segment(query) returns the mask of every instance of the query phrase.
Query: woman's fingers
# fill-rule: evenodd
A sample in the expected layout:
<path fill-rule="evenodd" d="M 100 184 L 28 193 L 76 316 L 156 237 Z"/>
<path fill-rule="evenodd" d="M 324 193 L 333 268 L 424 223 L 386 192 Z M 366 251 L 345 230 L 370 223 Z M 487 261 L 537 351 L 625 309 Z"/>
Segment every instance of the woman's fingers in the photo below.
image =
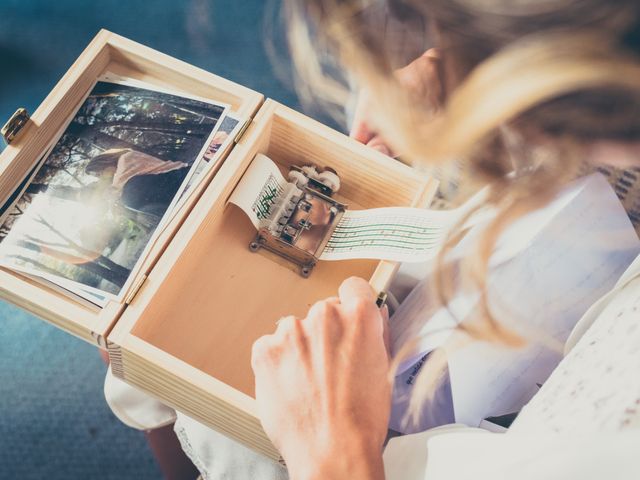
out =
<path fill-rule="evenodd" d="M 438 50 L 432 48 L 408 65 L 395 71 L 395 76 L 399 82 L 416 101 L 424 103 L 426 107 L 436 112 L 440 110 L 444 101 L 445 91 L 442 72 L 441 55 Z M 383 137 L 383 133 L 371 126 L 373 120 L 371 115 L 372 99 L 369 91 L 362 90 L 356 105 L 350 136 L 360 142 L 390 157 L 397 157 L 399 153 L 394 151 Z"/>
<path fill-rule="evenodd" d="M 296 317 L 291 315 L 289 316 L 287 316 L 283 317 L 276 321 L 276 330 L 280 329 L 281 325 L 283 324 L 290 323 L 295 320 Z"/>
<path fill-rule="evenodd" d="M 350 136 L 356 140 L 361 143 L 366 144 L 375 136 L 375 131 L 371 130 L 367 122 L 363 119 L 355 119 L 350 132 Z"/>
<path fill-rule="evenodd" d="M 373 309 L 375 306 L 376 296 L 373 289 L 367 281 L 358 277 L 350 277 L 344 281 L 339 288 L 338 296 L 341 304 L 346 308 L 352 308 L 364 301 L 370 303 Z"/>
<path fill-rule="evenodd" d="M 338 297 L 327 298 L 314 304 L 303 321 L 293 317 L 286 317 L 279 321 L 276 333 L 259 338 L 254 345 L 252 363 L 255 375 L 255 387 L 257 407 L 265 431 L 280 450 L 294 478 L 296 471 L 305 471 L 309 452 L 318 452 L 324 459 L 348 454 L 350 442 L 358 446 L 358 455 L 362 455 L 362 445 L 379 457 L 387 429 L 390 407 L 390 385 L 387 380 L 389 364 L 388 355 L 382 343 L 382 320 L 384 315 L 375 304 L 375 294 L 367 282 L 361 279 L 351 278 L 342 284 Z M 346 478 L 346 475 L 329 475 L 333 478 Z"/>
<path fill-rule="evenodd" d="M 251 360 L 251 365 L 255 375 L 257 374 L 260 368 L 265 366 L 269 363 L 269 360 L 273 360 L 273 354 L 275 343 L 273 335 L 264 335 L 256 340 L 252 345 Z"/>
<path fill-rule="evenodd" d="M 366 145 L 392 158 L 394 155 L 390 147 L 386 143 L 382 137 L 375 135 Z"/>
<path fill-rule="evenodd" d="M 283 354 L 290 353 L 294 350 L 300 355 L 304 355 L 308 348 L 308 344 L 307 339 L 301 325 L 301 320 L 294 316 L 286 316 L 276 322 L 276 330 L 273 334 L 265 335 L 256 340 L 252 347 L 252 356 L 251 360 L 254 373 L 261 367 L 273 368 L 274 365 L 282 361 Z"/>
<path fill-rule="evenodd" d="M 376 303 L 376 296 L 372 288 L 367 281 L 357 277 L 351 277 L 344 281 L 339 289 L 339 296 L 341 307 L 354 321 L 358 322 L 367 321 L 373 319 L 380 319 L 380 313 Z"/>

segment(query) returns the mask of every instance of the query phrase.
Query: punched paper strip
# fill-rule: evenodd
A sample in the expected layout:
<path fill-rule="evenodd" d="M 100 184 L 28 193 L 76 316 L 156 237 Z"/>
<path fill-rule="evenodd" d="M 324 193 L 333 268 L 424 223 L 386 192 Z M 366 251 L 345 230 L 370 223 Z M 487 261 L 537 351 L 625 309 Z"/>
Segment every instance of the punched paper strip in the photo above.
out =
<path fill-rule="evenodd" d="M 365 210 L 346 211 L 333 233 L 320 258 L 322 260 L 375 259 L 408 262 L 422 262 L 433 258 L 456 217 L 449 212 L 412 208 L 391 207 Z M 268 218 L 272 206 L 276 204 L 287 183 L 276 164 L 267 157 L 260 154 L 255 158 L 233 193 L 229 201 L 240 207 L 248 216 L 256 229 L 260 228 L 261 222 Z"/>

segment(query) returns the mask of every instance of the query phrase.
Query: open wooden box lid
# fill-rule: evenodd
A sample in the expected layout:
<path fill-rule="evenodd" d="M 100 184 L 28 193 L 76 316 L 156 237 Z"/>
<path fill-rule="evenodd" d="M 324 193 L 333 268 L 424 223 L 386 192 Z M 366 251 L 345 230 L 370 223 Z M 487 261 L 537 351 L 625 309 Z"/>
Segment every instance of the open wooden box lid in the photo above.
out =
<path fill-rule="evenodd" d="M 28 175 L 74 113 L 99 77 L 108 72 L 148 82 L 160 87 L 185 92 L 210 100 L 229 104 L 233 113 L 241 119 L 250 120 L 263 102 L 263 96 L 247 88 L 107 31 L 102 30 L 80 56 L 0 156 L 0 205 L 5 204 Z M 128 295 L 123 303 L 111 302 L 103 309 L 86 305 L 15 272 L 0 267 L 0 297 L 89 342 L 105 347 L 105 338 L 125 308 L 132 294 L 154 265 L 198 198 L 196 193 L 171 222 L 155 243 Z M 202 191 L 212 176 L 211 172 L 198 190 Z M 233 148 L 232 144 L 225 155 Z"/>

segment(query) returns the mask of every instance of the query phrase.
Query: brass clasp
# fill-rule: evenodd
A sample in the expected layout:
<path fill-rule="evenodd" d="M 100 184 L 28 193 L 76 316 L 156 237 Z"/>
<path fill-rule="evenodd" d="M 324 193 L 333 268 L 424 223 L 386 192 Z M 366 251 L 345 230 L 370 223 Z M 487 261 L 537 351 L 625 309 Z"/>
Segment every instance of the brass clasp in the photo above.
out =
<path fill-rule="evenodd" d="M 0 131 L 0 134 L 4 139 L 7 144 L 10 144 L 19 133 L 24 126 L 26 125 L 30 118 L 29 114 L 25 108 L 19 108 L 11 117 L 3 127 Z"/>

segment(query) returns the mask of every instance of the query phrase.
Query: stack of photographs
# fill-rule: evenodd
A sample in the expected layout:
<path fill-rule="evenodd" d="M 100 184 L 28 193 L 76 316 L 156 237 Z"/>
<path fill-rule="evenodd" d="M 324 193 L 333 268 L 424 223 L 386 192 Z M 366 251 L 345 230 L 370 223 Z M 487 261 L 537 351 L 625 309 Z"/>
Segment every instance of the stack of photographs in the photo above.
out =
<path fill-rule="evenodd" d="M 192 196 L 208 173 L 216 168 L 242 122 L 231 113 L 227 105 L 157 88 L 141 82 L 108 74 L 98 80 L 73 116 L 24 182 L 0 209 L 0 267 L 9 268 L 67 294 L 102 308 L 111 300 L 123 301 L 152 245 L 163 229 Z"/>

